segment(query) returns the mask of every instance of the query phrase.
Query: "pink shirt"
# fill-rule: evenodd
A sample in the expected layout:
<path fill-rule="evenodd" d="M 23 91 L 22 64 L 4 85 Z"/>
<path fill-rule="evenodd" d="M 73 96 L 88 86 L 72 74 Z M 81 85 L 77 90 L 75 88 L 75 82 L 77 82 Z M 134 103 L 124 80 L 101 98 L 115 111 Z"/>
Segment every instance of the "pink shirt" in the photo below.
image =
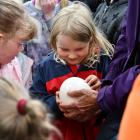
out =
<path fill-rule="evenodd" d="M 10 63 L 6 64 L 1 66 L 0 71 L 0 76 L 5 78 L 8 79 L 13 80 L 21 84 L 23 84 L 22 79 L 22 75 L 20 65 L 18 60 L 16 56 Z"/>

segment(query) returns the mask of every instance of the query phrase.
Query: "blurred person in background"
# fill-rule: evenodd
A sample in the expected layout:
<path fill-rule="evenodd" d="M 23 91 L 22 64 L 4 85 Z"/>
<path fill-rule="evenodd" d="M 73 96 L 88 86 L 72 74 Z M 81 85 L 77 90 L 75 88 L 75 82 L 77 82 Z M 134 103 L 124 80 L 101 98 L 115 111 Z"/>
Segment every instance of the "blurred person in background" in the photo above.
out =
<path fill-rule="evenodd" d="M 93 15 L 93 19 L 96 25 L 99 29 L 106 37 L 110 42 L 112 44 L 116 45 L 116 43 L 121 32 L 121 23 L 125 13 L 127 9 L 128 4 L 128 0 L 104 0 L 98 7 L 96 11 Z"/>
<path fill-rule="evenodd" d="M 3 78 L 0 78 L 0 139 L 3 140 L 54 140 L 51 138 L 51 134 L 54 133 L 60 137 L 58 138 L 62 138 L 60 133 L 51 123 L 49 119 L 49 114 L 46 109 L 45 107 L 40 101 L 31 99 L 28 92 L 25 89 L 25 88 L 18 84 L 12 81 L 7 80 Z"/>

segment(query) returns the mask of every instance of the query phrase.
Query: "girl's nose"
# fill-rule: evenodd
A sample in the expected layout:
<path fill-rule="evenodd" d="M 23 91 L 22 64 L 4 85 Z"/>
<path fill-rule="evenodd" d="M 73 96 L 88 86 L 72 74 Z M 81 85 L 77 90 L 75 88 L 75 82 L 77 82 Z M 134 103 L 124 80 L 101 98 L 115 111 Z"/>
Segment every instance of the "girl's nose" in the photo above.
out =
<path fill-rule="evenodd" d="M 71 54 L 70 52 L 68 57 L 71 59 L 73 59 L 77 58 L 76 54 L 72 52 Z"/>

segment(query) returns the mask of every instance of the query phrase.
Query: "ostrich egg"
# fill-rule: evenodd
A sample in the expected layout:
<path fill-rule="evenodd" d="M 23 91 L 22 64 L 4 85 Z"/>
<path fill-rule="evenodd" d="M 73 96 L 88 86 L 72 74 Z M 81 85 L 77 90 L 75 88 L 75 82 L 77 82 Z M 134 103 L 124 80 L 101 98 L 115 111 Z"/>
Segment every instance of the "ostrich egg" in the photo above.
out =
<path fill-rule="evenodd" d="M 74 97 L 70 97 L 68 94 L 69 91 L 79 90 L 82 89 L 91 89 L 89 85 L 82 79 L 78 77 L 72 77 L 67 79 L 62 83 L 62 84 L 60 88 L 59 95 L 59 96 L 61 100 L 64 104 L 69 104 L 75 101 L 76 99 Z"/>

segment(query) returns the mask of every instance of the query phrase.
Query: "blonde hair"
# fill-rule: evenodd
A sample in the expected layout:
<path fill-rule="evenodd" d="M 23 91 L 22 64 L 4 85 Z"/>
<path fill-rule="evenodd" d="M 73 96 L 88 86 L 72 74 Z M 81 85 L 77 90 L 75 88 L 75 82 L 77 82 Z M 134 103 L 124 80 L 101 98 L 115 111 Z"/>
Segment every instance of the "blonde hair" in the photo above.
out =
<path fill-rule="evenodd" d="M 28 40 L 33 38 L 37 31 L 36 32 L 36 27 L 34 22 L 32 18 L 24 11 L 23 5 L 18 3 L 13 0 L 0 0 L 0 33 L 1 33 L 5 34 L 7 38 L 10 38 L 14 36 L 17 36 L 25 40 Z"/>
<path fill-rule="evenodd" d="M 23 0 L 13 0 L 16 2 L 20 4 L 23 4 Z"/>
<path fill-rule="evenodd" d="M 45 106 L 39 101 L 31 99 L 28 94 L 27 91 L 16 83 L 11 82 L 3 78 L 0 78 L 0 139 L 3 140 L 47 140 L 47 139 L 49 135 L 50 131 L 55 130 L 56 132 L 56 129 L 52 126 L 48 120 L 48 119 Z M 24 107 L 25 113 L 24 115 L 19 113 L 17 106 L 20 100 L 25 100 L 27 101 Z"/>
<path fill-rule="evenodd" d="M 89 57 L 88 55 L 84 62 L 85 63 L 89 65 L 93 64 L 94 62 L 100 58 L 100 54 L 95 53 L 94 49 L 98 47 L 102 50 L 102 54 L 107 55 L 111 57 L 113 54 L 113 48 L 111 44 L 109 42 L 98 30 L 95 26 L 93 22 L 92 15 L 91 11 L 89 9 L 84 3 L 80 2 L 76 1 L 78 2 L 73 2 L 71 5 L 64 8 L 57 14 L 53 21 L 51 34 L 50 38 L 50 42 L 52 47 L 54 50 L 55 51 L 57 50 L 56 45 L 57 37 L 59 34 L 71 36 L 70 37 L 73 39 L 77 41 L 86 42 L 90 42 L 90 46 Z"/>

